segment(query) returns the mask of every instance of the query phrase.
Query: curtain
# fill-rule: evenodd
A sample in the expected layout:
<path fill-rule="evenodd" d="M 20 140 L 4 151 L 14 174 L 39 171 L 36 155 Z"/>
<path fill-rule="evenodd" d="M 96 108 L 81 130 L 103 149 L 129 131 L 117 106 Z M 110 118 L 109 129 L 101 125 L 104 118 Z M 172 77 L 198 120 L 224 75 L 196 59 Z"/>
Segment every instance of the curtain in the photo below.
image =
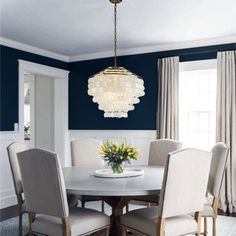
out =
<path fill-rule="evenodd" d="M 179 57 L 171 57 L 158 60 L 158 97 L 157 120 L 157 134 L 158 138 L 163 138 L 179 140 L 178 139 L 179 134 L 178 129 L 179 123 L 178 119 L 179 113 L 178 115 L 179 105 Z"/>
<path fill-rule="evenodd" d="M 226 171 L 221 190 L 220 198 L 221 208 L 225 211 L 231 212 L 236 212 L 236 51 L 226 51 L 224 52 L 218 52 L 217 57 L 217 106 L 216 110 L 217 112 L 216 141 L 226 143 L 230 149 Z"/>

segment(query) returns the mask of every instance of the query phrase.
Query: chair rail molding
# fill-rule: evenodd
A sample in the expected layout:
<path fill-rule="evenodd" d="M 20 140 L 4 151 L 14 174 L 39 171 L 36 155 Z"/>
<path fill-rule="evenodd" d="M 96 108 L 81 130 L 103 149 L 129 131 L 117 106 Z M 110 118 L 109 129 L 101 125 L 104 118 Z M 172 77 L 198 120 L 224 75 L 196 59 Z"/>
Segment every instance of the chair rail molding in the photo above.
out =
<path fill-rule="evenodd" d="M 139 165 L 147 165 L 148 163 L 149 149 L 150 142 L 156 139 L 157 135 L 157 131 L 155 130 L 71 130 L 69 131 L 69 135 L 70 141 L 71 141 L 82 138 L 89 138 L 96 139 L 100 141 L 109 140 L 114 140 L 120 143 L 124 141 L 128 144 L 129 144 L 139 149 L 140 149 L 140 154 L 139 152 L 140 159 L 134 162 L 132 162 L 132 164 Z"/>

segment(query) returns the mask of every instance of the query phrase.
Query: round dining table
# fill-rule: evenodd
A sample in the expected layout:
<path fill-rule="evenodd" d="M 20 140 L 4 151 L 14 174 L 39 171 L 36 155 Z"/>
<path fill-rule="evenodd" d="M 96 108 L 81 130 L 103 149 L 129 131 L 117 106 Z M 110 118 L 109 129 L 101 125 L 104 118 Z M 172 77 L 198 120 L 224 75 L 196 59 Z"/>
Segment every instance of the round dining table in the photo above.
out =
<path fill-rule="evenodd" d="M 120 218 L 123 213 L 123 209 L 129 202 L 133 197 L 137 196 L 154 195 L 159 193 L 161 189 L 163 176 L 164 172 L 164 168 L 156 166 L 136 166 L 135 168 L 144 170 L 144 174 L 139 176 L 134 177 L 118 178 L 106 178 L 96 177 L 94 174 L 98 168 L 86 167 L 67 167 L 63 168 L 63 172 L 67 193 L 71 194 L 91 196 L 100 196 L 107 204 L 111 206 L 112 210 L 111 219 L 111 235 L 116 236 L 121 235 Z"/>

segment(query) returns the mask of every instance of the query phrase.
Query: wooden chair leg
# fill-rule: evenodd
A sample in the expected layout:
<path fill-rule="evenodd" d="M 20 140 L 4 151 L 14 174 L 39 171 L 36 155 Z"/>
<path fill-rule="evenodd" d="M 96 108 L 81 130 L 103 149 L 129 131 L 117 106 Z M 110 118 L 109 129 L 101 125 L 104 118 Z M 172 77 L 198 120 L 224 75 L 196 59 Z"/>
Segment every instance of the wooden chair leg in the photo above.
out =
<path fill-rule="evenodd" d="M 110 227 L 107 227 L 105 230 L 105 236 L 109 236 L 110 232 Z"/>
<path fill-rule="evenodd" d="M 18 235 L 21 236 L 23 235 L 23 231 L 22 222 L 22 216 L 23 216 L 22 212 L 19 212 L 19 220 L 18 231 Z"/>
<path fill-rule="evenodd" d="M 157 231 L 158 231 L 157 235 L 160 236 L 164 236 L 164 231 L 165 223 L 165 219 L 160 217 L 159 216 L 158 222 L 158 226 Z"/>
<path fill-rule="evenodd" d="M 122 236 L 127 236 L 127 232 L 126 228 L 122 226 Z"/>
<path fill-rule="evenodd" d="M 212 236 L 216 236 L 216 219 L 214 216 L 212 219 Z"/>
<path fill-rule="evenodd" d="M 67 218 L 63 218 L 62 221 L 63 232 L 63 236 L 71 236 L 71 232 L 70 228 L 69 219 Z"/>
<path fill-rule="evenodd" d="M 130 212 L 129 211 L 129 205 L 127 203 L 126 208 L 126 213 Z"/>
<path fill-rule="evenodd" d="M 33 236 L 32 229 L 32 222 L 33 222 L 35 218 L 35 214 L 31 212 L 28 213 L 29 223 L 29 236 Z"/>
<path fill-rule="evenodd" d="M 81 205 L 83 209 L 85 206 L 85 201 L 81 200 Z"/>
<path fill-rule="evenodd" d="M 102 200 L 102 213 L 106 212 L 105 211 L 104 204 L 105 206 L 104 200 Z"/>
<path fill-rule="evenodd" d="M 196 212 L 195 215 L 195 217 L 194 217 L 198 225 L 197 233 L 194 235 L 199 236 L 200 236 L 201 232 L 201 216 L 200 212 Z"/>
<path fill-rule="evenodd" d="M 204 217 L 204 236 L 207 236 L 207 232 L 208 234 L 207 229 L 207 217 Z"/>

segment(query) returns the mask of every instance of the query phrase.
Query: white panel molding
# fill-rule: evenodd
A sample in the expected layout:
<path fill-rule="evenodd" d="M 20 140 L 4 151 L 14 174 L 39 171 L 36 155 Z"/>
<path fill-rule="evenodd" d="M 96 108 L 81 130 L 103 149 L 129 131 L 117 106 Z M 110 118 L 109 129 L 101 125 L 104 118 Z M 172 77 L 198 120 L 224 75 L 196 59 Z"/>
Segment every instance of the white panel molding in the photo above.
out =
<path fill-rule="evenodd" d="M 12 189 L 6 189 L 2 191 L 1 189 L 0 194 L 0 209 L 6 208 L 7 207 L 12 206 L 17 204 L 17 201 L 15 192 L 14 188 L 10 188 Z"/>
<path fill-rule="evenodd" d="M 16 204 L 16 198 L 15 193 L 12 176 L 11 173 L 10 166 L 8 158 L 7 151 L 6 147 L 13 142 L 24 142 L 19 132 L 15 131 L 9 131 L 5 132 L 0 132 L 0 157 L 1 155 L 0 162 L 0 209 L 8 207 Z"/>
<path fill-rule="evenodd" d="M 22 43 L 9 39 L 8 39 L 4 37 L 0 37 L 0 43 L 1 45 L 17 49 L 22 50 L 26 52 L 27 52 L 43 56 L 54 59 L 59 60 L 65 62 L 69 62 L 69 58 L 68 56 L 56 53 L 43 49 L 26 44 Z"/>
<path fill-rule="evenodd" d="M 122 49 L 118 49 L 118 56 L 131 55 L 146 53 L 157 52 L 165 51 L 169 50 L 182 49 L 198 47 L 205 46 L 217 45 L 231 43 L 236 43 L 236 35 L 232 35 L 234 36 L 206 39 L 198 40 L 181 42 L 173 43 L 168 43 L 158 44 L 154 46 L 150 46 L 133 48 Z M 110 57 L 114 56 L 114 53 L 111 49 L 110 51 L 106 51 L 94 53 L 70 56 L 69 58 L 69 62 L 73 62 L 80 61 L 95 59 Z"/>
<path fill-rule="evenodd" d="M 124 141 L 126 141 L 126 143 L 131 145 L 139 149 L 140 149 L 140 159 L 137 161 L 133 162 L 133 164 L 138 165 L 147 165 L 148 161 L 149 149 L 150 142 L 156 139 L 157 133 L 157 131 L 153 130 L 70 130 L 69 133 L 69 137 L 70 141 L 71 141 L 82 138 L 89 138 L 96 139 L 100 141 L 107 140 L 114 140 L 120 143 Z"/>

